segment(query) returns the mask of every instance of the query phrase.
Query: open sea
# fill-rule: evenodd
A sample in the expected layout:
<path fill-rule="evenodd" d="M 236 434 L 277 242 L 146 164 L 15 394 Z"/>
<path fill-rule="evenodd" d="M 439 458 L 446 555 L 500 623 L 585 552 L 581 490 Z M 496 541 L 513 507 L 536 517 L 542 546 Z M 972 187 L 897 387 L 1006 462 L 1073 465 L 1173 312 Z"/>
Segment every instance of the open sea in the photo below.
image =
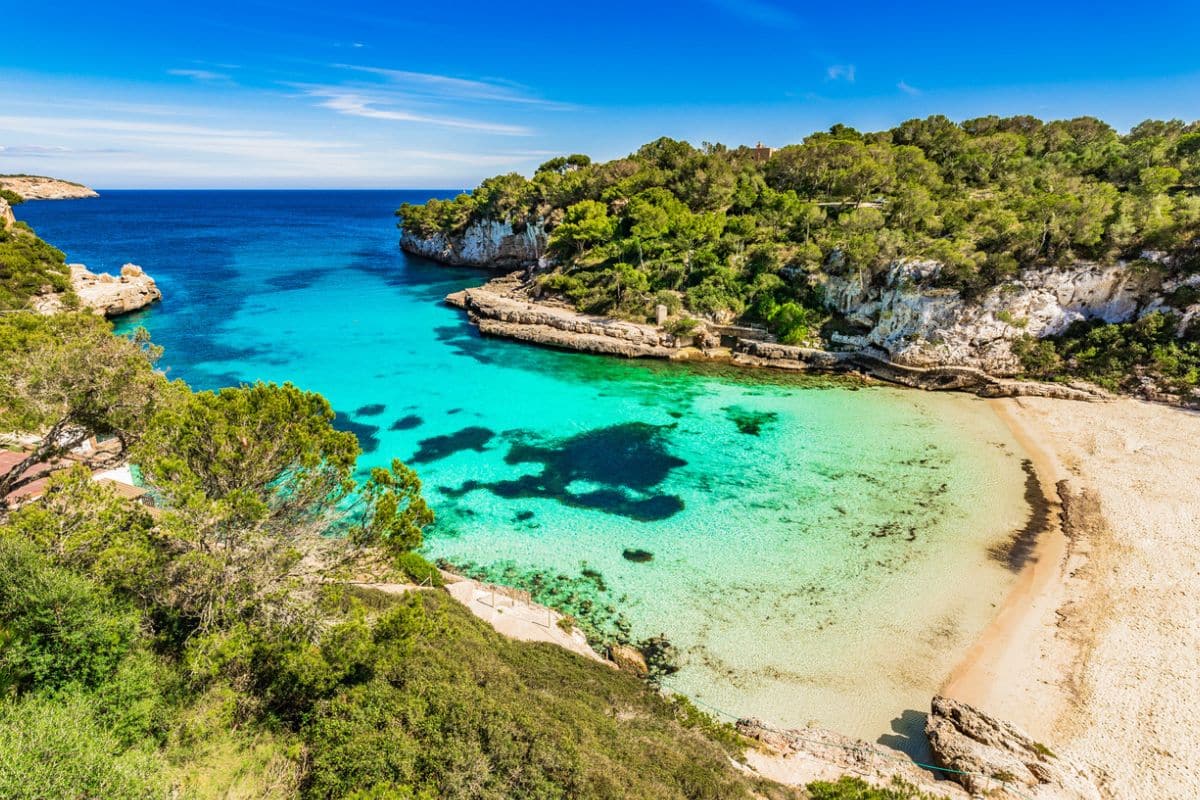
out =
<path fill-rule="evenodd" d="M 164 301 L 119 323 L 120 330 L 144 325 L 165 350 L 162 366 L 200 390 L 258 380 L 290 382 L 325 395 L 363 445 L 363 468 L 400 458 L 419 471 L 438 520 L 426 537 L 427 556 L 453 561 L 498 582 L 533 588 L 597 626 L 627 629 L 634 639 L 663 634 L 678 649 L 683 667 L 667 684 L 722 713 L 797 727 L 811 722 L 915 752 L 929 698 L 991 617 L 1015 574 L 1002 551 L 1029 516 L 1021 451 L 987 403 L 973 397 L 857 385 L 848 381 L 561 353 L 479 336 L 462 313 L 441 303 L 445 294 L 484 281 L 480 271 L 444 267 L 400 252 L 394 211 L 401 204 L 455 193 L 429 191 L 103 191 L 97 200 L 28 203 L 15 209 L 41 236 L 97 273 L 135 262 L 157 279 Z"/>

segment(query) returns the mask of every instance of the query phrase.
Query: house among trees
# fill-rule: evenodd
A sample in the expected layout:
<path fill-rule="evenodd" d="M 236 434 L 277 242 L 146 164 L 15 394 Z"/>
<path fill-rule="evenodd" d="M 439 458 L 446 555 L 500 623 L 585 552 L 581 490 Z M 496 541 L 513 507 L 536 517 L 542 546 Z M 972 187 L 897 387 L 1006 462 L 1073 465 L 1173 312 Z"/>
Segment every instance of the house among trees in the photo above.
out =
<path fill-rule="evenodd" d="M 754 148 L 751 148 L 751 152 L 754 159 L 759 163 L 765 163 L 770 159 L 773 153 L 773 148 L 766 146 L 759 140 Z"/>

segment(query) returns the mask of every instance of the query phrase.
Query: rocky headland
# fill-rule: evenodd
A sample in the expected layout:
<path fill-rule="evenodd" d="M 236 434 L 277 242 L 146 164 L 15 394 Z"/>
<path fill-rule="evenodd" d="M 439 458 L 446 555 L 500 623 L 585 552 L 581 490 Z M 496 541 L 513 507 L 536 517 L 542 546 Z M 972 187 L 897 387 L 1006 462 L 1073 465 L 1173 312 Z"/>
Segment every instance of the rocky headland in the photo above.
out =
<path fill-rule="evenodd" d="M 1146 252 L 1139 261 L 1108 264 L 1078 262 L 1065 267 L 1031 268 L 973 298 L 940 286 L 941 264 L 929 261 L 898 261 L 873 282 L 827 273 L 816 278 L 827 308 L 845 322 L 822 348 L 780 344 L 763 328 L 723 324 L 725 320 L 699 319 L 688 334 L 674 333 L 662 308 L 656 324 L 583 315 L 564 303 L 542 295 L 535 278 L 555 265 L 545 255 L 546 234 L 540 224 L 528 224 L 515 231 L 509 222 L 486 220 L 473 223 L 457 236 L 404 234 L 400 244 L 405 251 L 448 264 L 514 272 L 448 298 L 448 302 L 466 310 L 483 333 L 566 349 L 628 357 L 725 359 L 741 365 L 817 371 L 853 371 L 916 388 L 973 391 L 985 396 L 1035 395 L 1077 399 L 1104 397 L 1105 393 L 1085 383 L 1051 384 L 1014 380 L 1022 370 L 1013 345 L 1024 337 L 1041 338 L 1061 334 L 1075 321 L 1129 322 L 1161 310 L 1175 313 L 1181 331 L 1200 315 L 1200 303 L 1178 301 L 1194 298 L 1200 288 L 1200 275 L 1163 280 L 1169 266 L 1161 254 Z M 1147 385 L 1146 396 L 1155 397 L 1156 387 Z"/>
<path fill-rule="evenodd" d="M 59 200 L 92 198 L 100 196 L 93 189 L 78 183 L 43 176 L 21 175 L 0 175 L 0 188 L 14 192 L 25 200 Z"/>
<path fill-rule="evenodd" d="M 125 264 L 117 277 L 107 273 L 94 274 L 81 264 L 69 264 L 71 286 L 81 305 L 99 315 L 114 317 L 140 310 L 147 307 L 161 299 L 162 295 L 153 278 L 148 275 L 137 265 Z M 34 298 L 34 308 L 42 314 L 55 314 L 64 308 L 64 297 L 59 294 L 48 294 Z"/>
<path fill-rule="evenodd" d="M 915 388 L 970 391 L 988 397 L 1031 395 L 1081 400 L 1102 399 L 1109 395 L 1096 387 L 1084 383 L 1056 384 L 1016 380 L 984 369 L 974 363 L 959 365 L 952 363 L 940 364 L 928 357 L 920 365 L 894 359 L 885 347 L 866 341 L 831 350 L 775 343 L 765 330 L 700 321 L 694 330 L 685 334 L 670 333 L 664 326 L 586 315 L 557 300 L 539 296 L 528 271 L 503 275 L 480 286 L 447 295 L 446 302 L 466 311 L 482 333 L 562 349 L 632 358 L 657 358 L 677 360 L 721 360 L 744 366 L 820 372 L 852 372 Z"/>

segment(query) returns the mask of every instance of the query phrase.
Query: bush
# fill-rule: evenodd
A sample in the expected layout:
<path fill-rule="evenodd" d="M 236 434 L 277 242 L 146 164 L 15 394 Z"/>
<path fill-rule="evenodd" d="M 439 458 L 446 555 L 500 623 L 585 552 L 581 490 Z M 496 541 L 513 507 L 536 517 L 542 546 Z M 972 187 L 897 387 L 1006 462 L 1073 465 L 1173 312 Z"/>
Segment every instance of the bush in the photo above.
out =
<path fill-rule="evenodd" d="M 439 569 L 418 553 L 409 551 L 398 555 L 394 561 L 395 567 L 414 583 L 435 587 L 444 587 L 444 580 Z"/>
<path fill-rule="evenodd" d="M 138 618 L 135 613 L 119 607 L 100 589 L 85 579 L 53 565 L 29 546 L 7 537 L 0 538 L 0 618 L 0 690 L 23 692 L 35 689 L 51 689 L 74 683 L 95 687 L 110 678 L 121 660 L 133 646 L 138 632 Z"/>
<path fill-rule="evenodd" d="M 142 750 L 125 748 L 118 738 L 96 720 L 90 710 L 91 700 L 85 695 L 71 692 L 60 696 L 33 696 L 0 704 L 0 796 L 10 800 L 44 800 L 48 798 L 104 798 L 108 800 L 137 800 L 166 796 L 159 759 Z"/>

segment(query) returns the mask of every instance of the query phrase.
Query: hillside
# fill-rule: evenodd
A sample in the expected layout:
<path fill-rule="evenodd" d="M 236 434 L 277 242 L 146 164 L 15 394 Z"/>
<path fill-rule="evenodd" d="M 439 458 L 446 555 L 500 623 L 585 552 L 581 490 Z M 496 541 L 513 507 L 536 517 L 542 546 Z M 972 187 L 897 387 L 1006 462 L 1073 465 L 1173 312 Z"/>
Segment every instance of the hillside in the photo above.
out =
<path fill-rule="evenodd" d="M 93 198 L 98 196 L 97 192 L 81 184 L 51 177 L 17 174 L 12 175 L 0 175 L 0 190 L 6 190 L 14 193 L 24 200 L 55 200 Z"/>
<path fill-rule="evenodd" d="M 1086 377 L 1113 387 L 1188 394 L 1195 387 L 1200 354 L 1193 318 L 1200 312 L 1200 123 L 1147 120 L 1123 135 L 1094 117 L 1048 122 L 1026 116 L 953 122 L 943 117 L 910 120 L 888 131 L 865 133 L 839 125 L 777 150 L 704 144 L 701 148 L 663 138 L 624 158 L 599 164 L 580 154 L 548 161 L 529 179 L 513 173 L 486 180 L 471 194 L 399 209 L 405 250 L 449 263 L 527 269 L 525 293 L 532 301 L 558 297 L 582 312 L 646 323 L 666 311 L 665 331 L 690 332 L 700 323 L 761 325 L 781 344 L 870 351 L 891 362 L 918 367 L 953 365 L 1042 378 Z M 1107 342 L 1103 359 L 1093 357 L 1097 340 Z M 1097 334 L 1093 324 L 1116 325 Z"/>

